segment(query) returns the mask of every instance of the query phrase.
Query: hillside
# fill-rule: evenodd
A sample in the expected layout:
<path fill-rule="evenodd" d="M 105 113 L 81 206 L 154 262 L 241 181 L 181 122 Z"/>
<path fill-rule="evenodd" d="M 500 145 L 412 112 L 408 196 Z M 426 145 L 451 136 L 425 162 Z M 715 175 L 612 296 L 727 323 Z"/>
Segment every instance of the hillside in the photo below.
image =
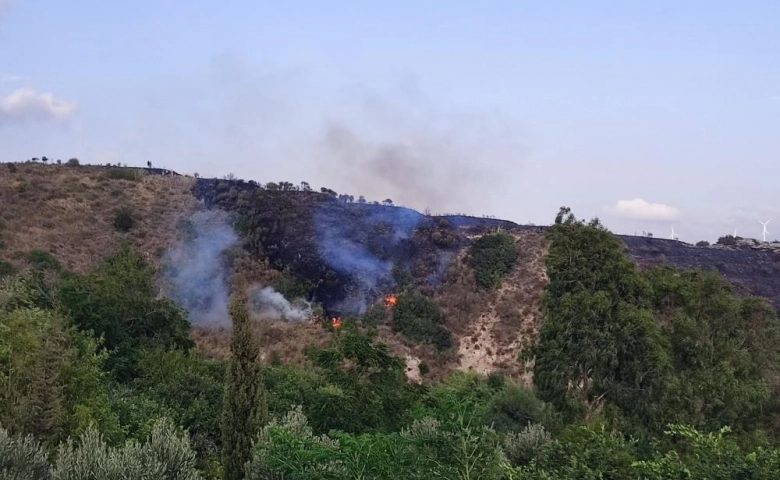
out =
<path fill-rule="evenodd" d="M 127 240 L 161 271 L 160 287 L 189 311 L 198 350 L 206 356 L 225 357 L 228 351 L 226 284 L 231 272 L 240 272 L 256 285 L 258 328 L 264 357 L 302 362 L 304 345 L 323 343 L 330 333 L 317 323 L 363 314 L 374 319 L 377 332 L 395 354 L 407 360 L 407 375 L 418 380 L 422 369 L 432 379 L 451 369 L 500 370 L 519 376 L 525 374 L 516 356 L 521 344 L 534 336 L 540 326 L 539 301 L 546 282 L 544 227 L 530 227 L 499 220 L 459 216 L 428 216 L 403 207 L 349 201 L 349 196 L 282 183 L 265 186 L 239 180 L 195 179 L 186 176 L 147 174 L 141 169 L 89 166 L 74 167 L 28 163 L 0 166 L 0 260 L 18 270 L 37 260 L 34 251 L 50 252 L 67 270 L 85 271 Z M 767 249 L 743 247 L 696 247 L 674 241 L 639 237 L 621 237 L 632 257 L 642 266 L 662 262 L 684 267 L 697 266 L 717 269 L 742 292 L 766 296 L 780 309 L 780 253 Z M 394 311 L 383 304 L 388 294 L 409 298 L 417 291 L 440 308 L 440 323 L 451 335 L 450 348 L 437 348 L 436 341 L 421 341 L 392 328 Z M 518 260 L 495 289 L 478 287 L 469 251 L 476 239 L 497 230 L 513 237 Z M 115 224 L 120 213 L 133 219 L 130 229 Z"/>

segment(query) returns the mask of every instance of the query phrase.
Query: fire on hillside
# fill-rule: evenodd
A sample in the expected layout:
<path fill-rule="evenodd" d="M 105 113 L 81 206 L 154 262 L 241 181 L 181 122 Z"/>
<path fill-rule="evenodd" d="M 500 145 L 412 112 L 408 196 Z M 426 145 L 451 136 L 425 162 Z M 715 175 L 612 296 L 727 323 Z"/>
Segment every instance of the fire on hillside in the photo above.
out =
<path fill-rule="evenodd" d="M 392 294 L 385 296 L 384 303 L 385 307 L 388 309 L 392 308 L 397 303 L 397 299 L 396 295 Z"/>

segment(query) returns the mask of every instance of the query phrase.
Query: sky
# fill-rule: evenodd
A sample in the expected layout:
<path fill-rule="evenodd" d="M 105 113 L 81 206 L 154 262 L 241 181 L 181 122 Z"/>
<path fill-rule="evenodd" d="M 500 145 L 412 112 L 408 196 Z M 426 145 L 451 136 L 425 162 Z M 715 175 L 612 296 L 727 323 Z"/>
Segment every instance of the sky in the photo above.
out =
<path fill-rule="evenodd" d="M 780 231 L 780 1 L 482 1 L 221 1 L 139 0 L 132 2 L 0 0 L 0 161 L 21 161 L 32 157 L 79 158 L 84 163 L 152 164 L 185 173 L 219 178 L 231 173 L 246 180 L 308 182 L 313 186 L 439 213 L 490 215 L 521 223 L 550 224 L 561 206 L 569 206 L 578 218 L 598 218 L 615 233 L 668 237 L 672 226 L 682 241 L 715 240 L 726 233 L 761 239 L 761 220 L 769 220 L 770 241 Z"/>

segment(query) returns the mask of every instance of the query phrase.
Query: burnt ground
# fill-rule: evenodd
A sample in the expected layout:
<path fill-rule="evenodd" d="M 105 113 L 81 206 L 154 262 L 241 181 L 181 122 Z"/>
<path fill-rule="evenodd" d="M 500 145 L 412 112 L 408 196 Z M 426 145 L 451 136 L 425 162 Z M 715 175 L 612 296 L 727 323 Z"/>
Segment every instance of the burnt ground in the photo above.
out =
<path fill-rule="evenodd" d="M 400 275 L 408 276 L 416 286 L 437 285 L 451 260 L 470 241 L 469 236 L 497 228 L 515 228 L 515 223 L 495 219 L 458 216 L 427 216 L 407 208 L 368 203 L 345 202 L 333 195 L 311 191 L 291 190 L 266 190 L 256 183 L 237 180 L 198 179 L 193 186 L 193 194 L 209 208 L 216 207 L 233 213 L 247 250 L 254 256 L 267 259 L 272 268 L 288 271 L 306 289 L 309 296 L 323 304 L 329 316 L 362 312 L 366 307 L 393 290 Z"/>
<path fill-rule="evenodd" d="M 736 293 L 755 295 L 768 298 L 779 312 L 780 310 L 780 252 L 772 249 L 743 246 L 716 246 L 698 247 L 673 240 L 643 237 L 620 236 L 628 248 L 628 252 L 637 263 L 643 266 L 665 263 L 684 268 L 716 269 L 734 285 Z"/>
<path fill-rule="evenodd" d="M 345 202 L 332 195 L 311 191 L 268 191 L 253 182 L 236 180 L 197 179 L 192 192 L 209 207 L 218 207 L 238 215 L 237 223 L 251 254 L 266 257 L 275 269 L 287 269 L 302 283 L 308 282 L 312 296 L 322 303 L 329 314 L 344 314 L 359 311 L 391 290 L 396 283 L 391 267 L 398 266 L 419 286 L 436 285 L 457 253 L 470 242 L 469 237 L 499 228 L 518 234 L 544 232 L 544 226 L 524 226 L 503 220 L 463 216 L 427 216 L 407 208 L 365 203 Z M 633 236 L 618 236 L 626 244 L 628 253 L 641 267 L 664 263 L 684 268 L 716 269 L 735 286 L 735 292 L 766 297 L 780 311 L 780 251 L 746 246 L 716 246 L 698 247 L 674 240 Z"/>

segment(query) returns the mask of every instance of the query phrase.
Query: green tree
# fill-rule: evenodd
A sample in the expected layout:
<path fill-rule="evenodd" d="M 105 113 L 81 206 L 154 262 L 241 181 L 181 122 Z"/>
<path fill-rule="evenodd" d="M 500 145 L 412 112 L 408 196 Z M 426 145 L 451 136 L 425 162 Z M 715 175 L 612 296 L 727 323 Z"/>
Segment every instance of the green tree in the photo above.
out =
<path fill-rule="evenodd" d="M 159 298 L 154 269 L 144 260 L 142 256 L 125 243 L 117 252 L 107 258 L 93 271 L 83 274 L 67 273 L 57 287 L 57 302 L 83 332 L 91 332 L 96 336 L 103 336 L 105 348 L 111 352 L 107 365 L 119 380 L 127 381 L 134 376 L 135 364 L 140 347 L 191 348 L 193 343 L 188 334 L 189 326 L 185 311 L 169 299 Z"/>
<path fill-rule="evenodd" d="M 663 337 L 645 298 L 649 288 L 631 261 L 624 255 L 622 243 L 595 219 L 588 223 L 576 220 L 567 208 L 562 208 L 546 235 L 552 241 L 546 263 L 550 280 L 541 302 L 545 318 L 533 350 L 535 384 L 542 399 L 551 403 L 570 418 L 596 415 L 605 406 L 615 409 L 623 416 L 638 416 L 660 428 L 658 414 L 664 376 L 668 369 L 668 356 Z"/>
<path fill-rule="evenodd" d="M 254 335 L 252 323 L 250 319 L 247 304 L 248 300 L 246 282 L 240 279 L 236 284 L 230 300 L 229 312 L 232 320 L 231 357 L 226 377 L 222 413 L 222 451 L 224 472 L 226 480 L 240 480 L 244 475 L 244 465 L 250 458 L 250 452 L 253 440 L 268 420 L 268 415 L 266 394 L 263 387 L 262 368 L 259 357 L 259 347 Z"/>

